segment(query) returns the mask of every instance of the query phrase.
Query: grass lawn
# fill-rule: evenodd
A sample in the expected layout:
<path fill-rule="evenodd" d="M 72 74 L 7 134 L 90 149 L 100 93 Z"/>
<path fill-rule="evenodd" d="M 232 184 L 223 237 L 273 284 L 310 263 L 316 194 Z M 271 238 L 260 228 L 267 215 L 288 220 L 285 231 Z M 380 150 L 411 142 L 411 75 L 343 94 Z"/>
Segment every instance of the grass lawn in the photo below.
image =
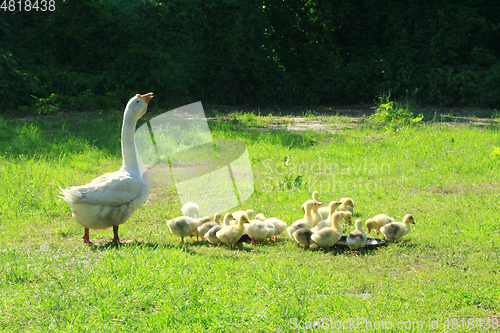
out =
<path fill-rule="evenodd" d="M 54 332 L 292 332 L 318 325 L 318 330 L 371 331 L 387 331 L 400 328 L 429 331 L 429 325 L 442 331 L 472 331 L 481 328 L 500 329 L 500 213 L 499 208 L 500 156 L 493 147 L 500 147 L 499 123 L 494 121 L 485 126 L 435 121 L 401 128 L 380 126 L 366 119 L 308 114 L 298 123 L 294 117 L 261 116 L 248 112 L 213 118 L 209 123 L 213 138 L 236 138 L 246 142 L 253 168 L 255 192 L 240 208 L 250 208 L 290 223 L 302 217 L 301 205 L 317 189 L 323 203 L 351 196 L 356 204 L 354 217 L 363 220 L 383 212 L 400 220 L 408 213 L 414 214 L 416 223 L 410 234 L 397 243 L 355 254 L 340 248 L 328 253 L 315 247 L 311 250 L 298 249 L 285 233 L 275 242 L 252 246 L 245 243 L 233 250 L 187 239 L 189 246 L 184 246 L 167 230 L 166 219 L 181 215 L 175 188 L 153 188 L 148 201 L 120 230 L 121 238 L 133 241 L 117 248 L 110 245 L 112 230 L 90 231 L 90 238 L 98 245 L 91 247 L 82 244 L 83 228 L 72 219 L 69 207 L 57 197 L 60 187 L 85 184 L 103 173 L 117 170 L 121 166 L 120 133 L 122 110 L 108 114 L 66 115 L 26 118 L 0 117 L 0 331 Z"/>

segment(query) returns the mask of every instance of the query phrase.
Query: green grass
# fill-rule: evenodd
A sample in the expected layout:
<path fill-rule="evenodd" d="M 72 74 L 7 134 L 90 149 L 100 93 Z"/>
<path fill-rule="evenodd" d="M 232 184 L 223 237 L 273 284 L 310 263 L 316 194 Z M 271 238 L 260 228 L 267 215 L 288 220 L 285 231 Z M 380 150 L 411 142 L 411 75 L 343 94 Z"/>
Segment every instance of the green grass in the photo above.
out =
<path fill-rule="evenodd" d="M 274 244 L 242 245 L 234 250 L 223 247 L 211 247 L 200 241 L 184 247 L 168 231 L 165 221 L 181 213 L 175 188 L 154 188 L 147 203 L 120 230 L 121 238 L 135 241 L 117 248 L 110 245 L 112 230 L 91 231 L 90 238 L 98 244 L 89 248 L 80 241 L 84 229 L 72 219 L 68 206 L 57 197 L 59 187 L 83 184 L 106 172 L 115 171 L 121 165 L 120 142 L 121 111 L 107 115 L 60 115 L 27 119 L 0 117 L 0 330 L 11 332 L 125 331 L 148 332 L 297 332 L 294 325 L 327 318 L 329 323 L 361 319 L 377 322 L 414 322 L 414 331 L 426 331 L 430 320 L 439 320 L 440 331 L 471 331 L 467 328 L 455 330 L 444 327 L 447 320 L 485 319 L 498 320 L 500 308 L 500 213 L 498 209 L 500 181 L 500 155 L 495 153 L 500 144 L 499 125 L 484 127 L 443 123 L 423 123 L 390 131 L 369 121 L 356 122 L 346 117 L 327 117 L 310 112 L 305 116 L 307 122 L 322 122 L 327 131 L 262 131 L 261 127 L 277 122 L 293 124 L 295 120 L 265 115 L 240 113 L 230 117 L 216 117 L 210 124 L 213 138 L 237 138 L 246 142 L 253 167 L 255 192 L 243 206 L 290 223 L 301 217 L 301 203 L 310 198 L 311 190 L 318 190 L 324 203 L 347 196 L 356 200 L 355 217 L 363 220 L 382 212 L 400 219 L 407 213 L 413 213 L 417 223 L 408 236 L 396 244 L 353 255 L 341 249 L 328 253 L 316 248 L 309 250 L 298 249 L 284 233 Z"/>

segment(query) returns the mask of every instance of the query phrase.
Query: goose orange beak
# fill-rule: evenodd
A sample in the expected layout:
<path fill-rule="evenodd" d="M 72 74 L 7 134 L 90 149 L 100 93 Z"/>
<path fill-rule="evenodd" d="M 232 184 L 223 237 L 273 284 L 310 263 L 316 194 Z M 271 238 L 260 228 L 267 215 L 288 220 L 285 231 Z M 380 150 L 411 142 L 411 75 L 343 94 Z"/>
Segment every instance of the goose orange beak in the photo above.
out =
<path fill-rule="evenodd" d="M 149 102 L 153 97 L 153 93 L 151 92 L 146 94 L 142 95 L 139 94 L 135 95 L 143 99 L 146 103 L 147 105 Z"/>

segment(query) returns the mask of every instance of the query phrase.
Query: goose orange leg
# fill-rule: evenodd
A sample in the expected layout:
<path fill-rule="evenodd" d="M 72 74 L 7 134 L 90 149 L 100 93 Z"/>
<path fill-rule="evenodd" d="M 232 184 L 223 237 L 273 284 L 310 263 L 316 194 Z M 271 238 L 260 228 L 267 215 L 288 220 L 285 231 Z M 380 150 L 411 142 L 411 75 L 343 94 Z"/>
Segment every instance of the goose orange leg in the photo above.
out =
<path fill-rule="evenodd" d="M 90 241 L 89 236 L 89 230 L 88 228 L 84 228 L 84 236 L 83 234 L 82 238 L 84 242 L 85 243 L 89 245 L 93 245 L 94 244 Z"/>
<path fill-rule="evenodd" d="M 117 244 L 119 244 L 120 240 L 119 239 L 118 232 L 119 226 L 113 226 L 113 231 L 114 235 L 113 242 Z"/>

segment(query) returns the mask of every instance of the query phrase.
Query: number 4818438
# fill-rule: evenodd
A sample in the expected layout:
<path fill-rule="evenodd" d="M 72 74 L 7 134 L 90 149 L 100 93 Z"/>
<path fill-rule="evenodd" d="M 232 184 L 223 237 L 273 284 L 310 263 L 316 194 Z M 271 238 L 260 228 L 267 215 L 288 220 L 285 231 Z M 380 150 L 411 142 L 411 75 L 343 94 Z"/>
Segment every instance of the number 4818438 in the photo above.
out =
<path fill-rule="evenodd" d="M 55 0 L 36 0 L 32 1 L 28 0 L 4 0 L 0 6 L 0 10 L 4 11 L 8 11 L 12 12 L 17 11 L 55 11 L 56 6 L 55 5 Z"/>

